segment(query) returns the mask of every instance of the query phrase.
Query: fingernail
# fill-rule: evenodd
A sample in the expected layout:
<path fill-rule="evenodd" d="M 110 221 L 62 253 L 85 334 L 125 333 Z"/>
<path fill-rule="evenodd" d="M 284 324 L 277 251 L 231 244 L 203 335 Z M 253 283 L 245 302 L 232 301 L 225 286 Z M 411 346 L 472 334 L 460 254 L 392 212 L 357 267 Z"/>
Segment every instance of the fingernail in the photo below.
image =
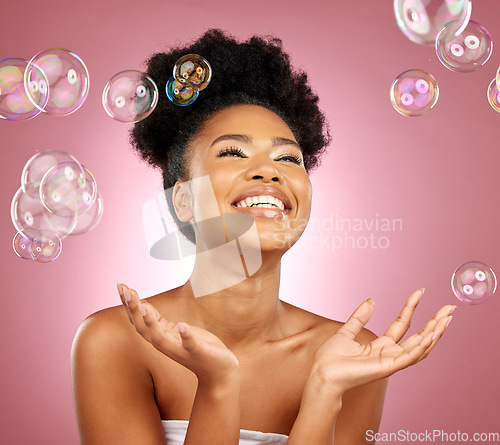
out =
<path fill-rule="evenodd" d="M 368 300 L 366 301 L 368 301 L 374 306 L 375 306 L 375 302 L 372 298 L 368 298 Z"/>
<path fill-rule="evenodd" d="M 421 288 L 421 295 L 425 292 L 425 288 L 423 288 L 425 287 Z"/>
<path fill-rule="evenodd" d="M 449 318 L 445 326 L 445 330 L 446 329 L 453 318 L 453 316 L 449 316 Z"/>
<path fill-rule="evenodd" d="M 176 324 L 178 325 L 179 332 L 181 333 L 185 333 L 185 325 L 181 323 Z"/>
<path fill-rule="evenodd" d="M 438 332 L 434 332 L 434 333 L 432 337 L 432 341 L 436 340 L 436 339 L 438 336 Z"/>
<path fill-rule="evenodd" d="M 129 290 L 128 290 L 125 286 L 123 290 L 124 292 L 124 296 L 127 302 L 130 302 L 131 298 L 131 295 Z"/>
<path fill-rule="evenodd" d="M 143 304 L 139 304 L 139 309 L 142 315 L 145 316 L 147 312 L 146 308 Z"/>
<path fill-rule="evenodd" d="M 123 286 L 119 283 L 117 283 L 117 288 L 119 295 L 123 297 Z"/>
<path fill-rule="evenodd" d="M 458 306 L 453 306 L 449 314 L 451 315 L 455 310 L 457 307 Z"/>

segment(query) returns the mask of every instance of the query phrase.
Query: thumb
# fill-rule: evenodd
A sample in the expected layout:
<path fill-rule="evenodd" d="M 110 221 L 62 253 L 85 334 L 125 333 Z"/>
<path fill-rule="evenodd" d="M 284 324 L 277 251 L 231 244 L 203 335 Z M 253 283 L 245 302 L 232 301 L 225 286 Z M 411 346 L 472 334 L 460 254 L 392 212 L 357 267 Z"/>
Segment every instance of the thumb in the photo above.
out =
<path fill-rule="evenodd" d="M 353 340 L 361 331 L 371 317 L 374 308 L 375 302 L 370 298 L 364 302 L 355 310 L 351 316 L 337 332 L 342 334 Z"/>

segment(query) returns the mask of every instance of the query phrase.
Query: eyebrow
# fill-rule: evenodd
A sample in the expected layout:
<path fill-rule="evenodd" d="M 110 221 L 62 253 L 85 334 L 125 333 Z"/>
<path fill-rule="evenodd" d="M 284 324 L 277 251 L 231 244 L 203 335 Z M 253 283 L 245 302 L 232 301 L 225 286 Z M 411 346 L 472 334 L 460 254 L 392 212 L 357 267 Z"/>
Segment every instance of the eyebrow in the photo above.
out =
<path fill-rule="evenodd" d="M 210 148 L 217 143 L 222 141 L 229 140 L 237 141 L 247 143 L 252 143 L 252 138 L 247 135 L 237 134 L 226 134 L 218 137 L 211 143 Z M 286 138 L 280 137 L 276 137 L 272 139 L 272 146 L 294 145 L 299 149 L 301 149 L 299 145 L 296 141 Z"/>

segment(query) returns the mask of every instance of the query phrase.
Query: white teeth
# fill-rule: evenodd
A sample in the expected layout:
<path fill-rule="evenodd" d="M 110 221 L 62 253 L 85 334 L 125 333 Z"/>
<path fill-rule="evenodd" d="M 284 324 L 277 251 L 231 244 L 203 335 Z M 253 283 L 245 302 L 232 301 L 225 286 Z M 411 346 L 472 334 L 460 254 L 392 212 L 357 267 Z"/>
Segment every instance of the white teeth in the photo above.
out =
<path fill-rule="evenodd" d="M 236 207 L 255 207 L 276 208 L 276 207 L 282 210 L 286 209 L 283 202 L 277 198 L 273 196 L 267 195 L 262 195 L 258 196 L 248 197 L 236 203 Z"/>

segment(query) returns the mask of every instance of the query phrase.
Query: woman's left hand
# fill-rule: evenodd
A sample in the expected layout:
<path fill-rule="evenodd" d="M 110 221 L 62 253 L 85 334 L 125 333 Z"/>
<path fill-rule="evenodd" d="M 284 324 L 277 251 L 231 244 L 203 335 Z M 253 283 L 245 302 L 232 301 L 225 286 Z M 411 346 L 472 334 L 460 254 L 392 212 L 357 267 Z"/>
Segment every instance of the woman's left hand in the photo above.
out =
<path fill-rule="evenodd" d="M 450 314 L 456 306 L 449 305 L 443 306 L 425 326 L 422 330 L 413 335 L 403 342 L 399 343 L 409 328 L 413 314 L 423 292 L 422 288 L 411 295 L 397 318 L 390 326 L 383 336 L 377 338 L 368 344 L 360 344 L 355 339 L 369 320 L 373 312 L 374 304 L 373 300 L 368 299 L 357 308 L 345 324 L 331 337 L 320 346 L 316 353 L 312 374 L 324 385 L 340 395 L 348 390 L 389 376 L 400 370 L 416 363 L 425 358 L 436 345 L 452 318 Z"/>

